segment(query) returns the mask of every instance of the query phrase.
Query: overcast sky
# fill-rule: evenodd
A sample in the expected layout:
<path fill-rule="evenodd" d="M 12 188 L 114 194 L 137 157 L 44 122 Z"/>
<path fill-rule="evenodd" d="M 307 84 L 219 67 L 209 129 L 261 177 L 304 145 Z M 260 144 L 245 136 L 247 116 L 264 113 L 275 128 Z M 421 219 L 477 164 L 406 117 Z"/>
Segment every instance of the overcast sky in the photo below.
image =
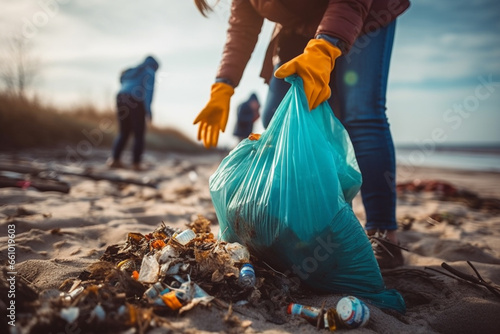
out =
<path fill-rule="evenodd" d="M 194 140 L 197 129 L 191 122 L 207 102 L 224 42 L 230 0 L 222 0 L 208 19 L 201 16 L 191 0 L 100 1 L 96 0 L 0 0 L 0 31 L 3 35 L 2 44 L 12 34 L 23 34 L 33 44 L 33 53 L 41 60 L 42 68 L 34 90 L 44 100 L 60 106 L 73 106 L 91 101 L 98 106 L 113 106 L 120 70 L 139 63 L 149 54 L 154 55 L 160 62 L 153 104 L 153 118 L 157 125 L 175 127 Z M 500 2 L 496 0 L 421 0 L 412 2 L 411 8 L 398 19 L 389 80 L 388 99 L 388 115 L 396 144 L 429 142 L 438 135 L 443 143 L 469 143 L 500 142 Z M 263 103 L 267 89 L 259 75 L 263 58 L 274 24 L 265 22 L 257 47 L 232 100 L 232 110 L 226 132 L 221 138 L 222 145 L 231 146 L 236 142 L 232 135 L 237 105 L 245 100 L 251 92 L 256 92 Z M 254 130 L 262 131 L 260 120 Z"/>

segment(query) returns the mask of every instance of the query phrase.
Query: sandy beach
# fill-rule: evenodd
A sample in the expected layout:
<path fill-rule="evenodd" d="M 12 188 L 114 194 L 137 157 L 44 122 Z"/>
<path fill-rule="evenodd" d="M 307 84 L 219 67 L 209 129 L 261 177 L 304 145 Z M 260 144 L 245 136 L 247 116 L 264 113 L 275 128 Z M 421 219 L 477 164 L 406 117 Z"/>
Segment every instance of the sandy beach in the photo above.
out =
<path fill-rule="evenodd" d="M 157 183 L 157 187 L 106 180 L 96 180 L 68 173 L 60 175 L 60 179 L 70 185 L 69 193 L 14 187 L 0 188 L 0 258 L 5 268 L 8 263 L 9 228 L 14 227 L 16 280 L 21 280 L 39 294 L 50 289 L 58 289 L 65 280 L 77 278 L 85 268 L 97 262 L 109 245 L 124 243 L 129 232 L 150 233 L 162 223 L 173 228 L 184 229 L 200 215 L 211 221 L 211 230 L 215 235 L 220 231 L 209 191 L 208 180 L 225 156 L 224 152 L 197 155 L 178 153 L 147 152 L 145 156 L 146 171 L 136 172 L 126 169 L 109 170 L 104 166 L 109 151 L 99 150 L 70 167 L 65 150 L 36 150 L 10 154 L 0 154 L 0 161 L 49 169 L 63 166 L 77 172 L 88 171 L 114 178 Z M 431 270 L 436 269 L 446 272 L 440 265 L 444 262 L 469 275 L 476 275 L 466 261 L 471 262 L 486 282 L 498 287 L 500 282 L 500 173 L 494 173 L 405 166 L 399 166 L 397 175 L 398 191 L 397 215 L 400 226 L 399 241 L 410 251 L 404 252 L 405 266 L 382 272 L 387 287 L 397 289 L 406 301 L 406 314 L 383 310 L 368 304 L 371 316 L 366 328 L 342 329 L 340 333 L 498 333 L 500 326 L 500 299 L 484 287 L 466 283 Z M 265 310 L 249 305 L 234 306 L 230 315 L 228 308 L 212 303 L 208 306 L 199 305 L 180 315 L 164 315 L 165 326 L 148 332 L 153 333 L 310 333 L 327 332 L 315 328 L 304 320 L 287 315 L 285 303 L 280 319 L 270 319 Z M 308 293 L 293 296 L 296 303 L 319 307 L 323 304 L 329 307 L 334 306 L 343 295 Z M 17 309 L 16 327 L 8 326 L 4 315 L 1 333 L 24 333 L 23 325 L 30 316 Z M 358 194 L 352 206 L 360 222 L 364 224 L 364 211 Z M 7 307 L 9 300 L 4 286 L 0 299 Z M 137 328 L 126 333 L 142 332 Z M 16 298 L 25 298 L 19 293 Z"/>

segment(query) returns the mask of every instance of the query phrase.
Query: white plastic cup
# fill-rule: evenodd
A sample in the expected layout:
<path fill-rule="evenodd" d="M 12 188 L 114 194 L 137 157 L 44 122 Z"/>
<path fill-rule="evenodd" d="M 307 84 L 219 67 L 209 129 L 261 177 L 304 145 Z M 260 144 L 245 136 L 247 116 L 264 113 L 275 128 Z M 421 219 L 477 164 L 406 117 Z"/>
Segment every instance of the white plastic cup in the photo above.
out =
<path fill-rule="evenodd" d="M 185 245 L 195 238 L 196 236 L 195 232 L 193 230 L 189 229 L 188 229 L 186 230 L 185 230 L 176 236 L 175 238 L 181 245 Z"/>

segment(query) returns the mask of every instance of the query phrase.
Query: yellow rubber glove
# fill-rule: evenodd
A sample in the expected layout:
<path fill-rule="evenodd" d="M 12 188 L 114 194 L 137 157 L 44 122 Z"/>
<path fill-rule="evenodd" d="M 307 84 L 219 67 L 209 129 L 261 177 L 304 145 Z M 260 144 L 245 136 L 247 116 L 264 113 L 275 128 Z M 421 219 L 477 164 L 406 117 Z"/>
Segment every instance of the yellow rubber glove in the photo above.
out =
<path fill-rule="evenodd" d="M 291 75 L 296 74 L 300 76 L 304 83 L 304 89 L 309 105 L 310 110 L 314 109 L 320 104 L 325 101 L 330 97 L 331 91 L 329 86 L 330 76 L 334 68 L 336 58 L 341 55 L 341 50 L 329 42 L 323 39 L 313 39 L 309 41 L 302 54 L 296 57 L 279 67 L 274 74 L 277 78 L 285 78 Z"/>
<path fill-rule="evenodd" d="M 224 132 L 227 124 L 230 107 L 230 99 L 234 92 L 234 88 L 226 83 L 219 82 L 212 84 L 211 92 L 211 96 L 209 101 L 202 111 L 198 115 L 194 121 L 194 124 L 200 123 L 198 131 L 198 140 L 203 140 L 203 143 L 206 148 L 215 147 L 217 146 L 219 131 Z"/>

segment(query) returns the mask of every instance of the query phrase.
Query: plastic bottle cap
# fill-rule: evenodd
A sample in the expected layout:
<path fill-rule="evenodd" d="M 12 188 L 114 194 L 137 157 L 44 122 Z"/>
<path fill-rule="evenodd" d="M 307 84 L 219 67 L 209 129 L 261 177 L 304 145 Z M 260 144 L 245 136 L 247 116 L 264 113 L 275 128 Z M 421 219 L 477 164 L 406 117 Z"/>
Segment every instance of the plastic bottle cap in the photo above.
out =
<path fill-rule="evenodd" d="M 288 306 L 287 310 L 287 314 L 292 314 L 293 303 L 290 303 Z"/>
<path fill-rule="evenodd" d="M 253 271 L 254 269 L 253 265 L 249 263 L 244 263 L 246 264 L 243 264 L 242 268 L 243 268 L 247 267 L 252 269 Z"/>

